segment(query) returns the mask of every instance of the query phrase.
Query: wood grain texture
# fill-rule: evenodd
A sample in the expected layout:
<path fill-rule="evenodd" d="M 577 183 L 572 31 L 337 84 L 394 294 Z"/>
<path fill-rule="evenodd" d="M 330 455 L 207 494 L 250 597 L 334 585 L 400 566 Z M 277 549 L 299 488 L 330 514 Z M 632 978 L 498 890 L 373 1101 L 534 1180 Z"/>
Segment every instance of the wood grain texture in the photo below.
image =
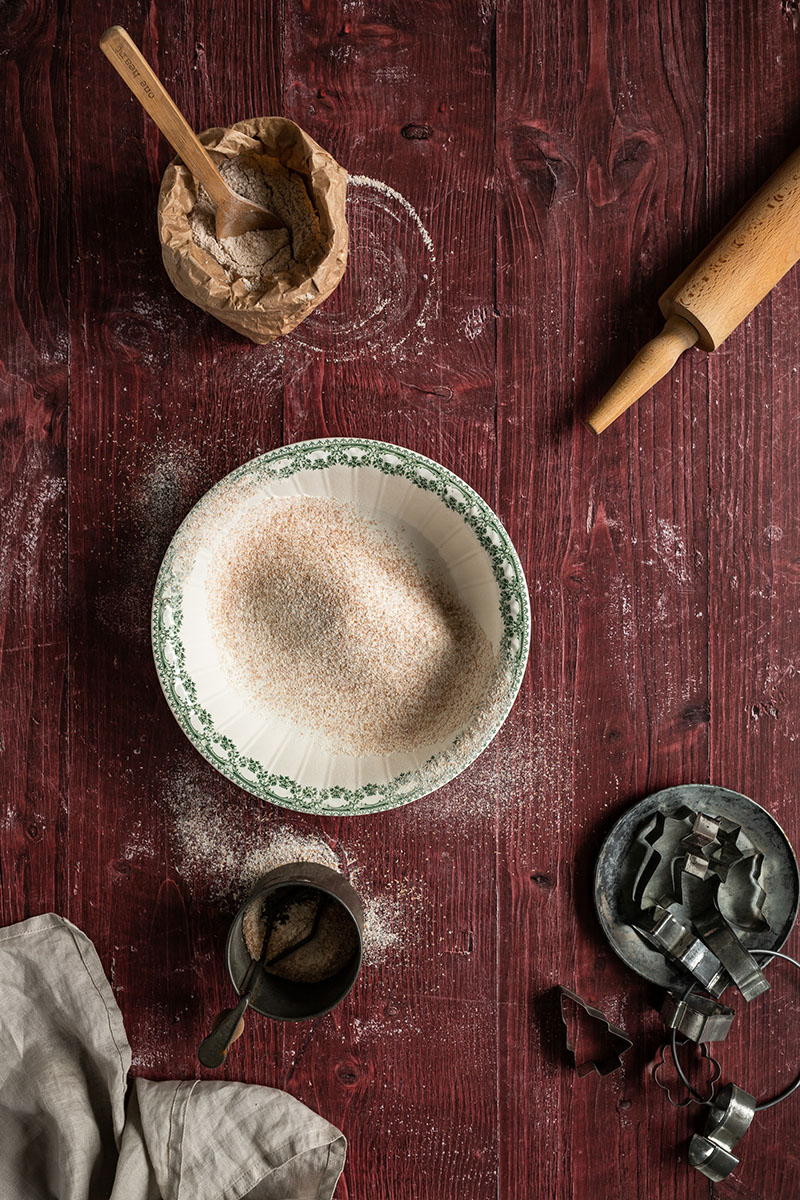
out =
<path fill-rule="evenodd" d="M 682 361 L 668 389 L 598 438 L 575 422 L 660 322 L 656 301 L 679 254 L 691 253 L 683 228 L 704 236 L 704 13 L 687 5 L 603 4 L 589 0 L 564 10 L 513 2 L 500 8 L 497 25 L 497 146 L 503 190 L 498 222 L 498 456 L 501 515 L 522 547 L 536 617 L 528 689 L 515 714 L 524 748 L 517 761 L 519 805 L 499 827 L 498 1004 L 500 1019 L 500 1196 L 696 1196 L 708 1194 L 708 1182 L 686 1168 L 687 1113 L 670 1107 L 646 1070 L 660 1039 L 650 991 L 619 964 L 598 930 L 592 904 L 592 871 L 600 842 L 616 816 L 635 799 L 667 784 L 706 777 L 708 757 L 708 525 L 707 426 L 702 372 L 690 382 L 691 363 Z M 577 1081 L 564 1062 L 554 988 L 560 982 L 591 1000 L 636 1039 L 620 1074 Z"/>
<path fill-rule="evenodd" d="M 423 225 L 425 236 L 407 209 L 376 186 L 362 185 L 351 191 L 349 279 L 332 299 L 331 314 L 316 320 L 359 321 L 364 305 L 392 314 L 376 351 L 354 339 L 331 338 L 323 355 L 307 350 L 309 321 L 287 340 L 283 435 L 287 441 L 322 435 L 359 434 L 404 444 L 440 460 L 492 501 L 495 484 L 493 277 L 494 198 L 492 21 L 470 2 L 395 6 L 319 4 L 287 9 L 284 36 L 285 111 L 352 171 L 400 191 Z M 431 800 L 407 810 L 341 823 L 341 839 L 375 868 L 384 861 L 412 883 L 423 912 L 406 914 L 410 951 L 401 962 L 392 956 L 364 982 L 364 1025 L 342 1024 L 357 1081 L 342 1087 L 335 1046 L 322 1027 L 309 1045 L 297 1085 L 327 1084 L 330 1110 L 338 1113 L 352 1093 L 341 1122 L 351 1145 L 340 1194 L 350 1197 L 390 1195 L 401 1200 L 427 1195 L 491 1196 L 496 1188 L 497 1139 L 496 1020 L 494 987 L 495 843 L 491 805 L 478 820 L 453 829 Z M 457 807 L 464 783 L 456 780 L 439 801 Z M 455 38 L 452 53 L 442 56 L 440 47 Z M 384 1130 L 378 1150 L 376 1114 Z M 395 1016 L 385 1013 L 394 996 Z M 388 271 L 381 259 L 393 255 Z"/>
<path fill-rule="evenodd" d="M 340 1010 L 306 1026 L 250 1021 L 222 1076 L 282 1086 L 342 1127 L 350 1143 L 339 1199 L 674 1200 L 712 1195 L 777 1200 L 800 1190 L 795 1101 L 756 1119 L 734 1180 L 713 1188 L 685 1162 L 696 1113 L 671 1108 L 649 1073 L 661 1037 L 654 992 L 622 968 L 602 938 L 591 905 L 591 873 L 602 836 L 627 805 L 663 785 L 712 779 L 761 799 L 800 845 L 797 803 L 800 528 L 797 517 L 798 277 L 791 274 L 712 358 L 689 350 L 670 377 L 598 441 L 579 421 L 660 322 L 656 298 L 796 143 L 800 45 L 777 0 L 732 8 L 718 0 L 459 3 L 362 2 L 47 3 L 18 3 L 0 17 L 10 165 L 3 162 L 2 432 L 0 920 L 56 908 L 94 939 L 124 1014 L 137 1072 L 154 1078 L 202 1075 L 193 1054 L 211 1015 L 231 1000 L 221 960 L 237 871 L 277 837 L 325 847 L 388 921 L 386 943 Z M 400 442 L 446 463 L 498 507 L 528 571 L 534 618 L 531 664 L 519 702 L 494 745 L 450 787 L 403 810 L 361 819 L 323 820 L 266 807 L 220 778 L 186 743 L 160 694 L 148 647 L 149 602 L 159 561 L 179 520 L 212 482 L 262 449 L 322 434 L 359 434 Z M 196 130 L 270 112 L 294 118 L 350 171 L 351 260 L 343 284 L 324 306 L 277 346 L 253 347 L 175 294 L 161 267 L 154 217 L 159 178 L 172 153 L 97 50 L 99 34 L 115 21 L 128 28 Z M 750 1006 L 725 1052 L 726 1075 L 763 1094 L 800 1059 L 793 1019 L 800 982 L 776 968 L 774 996 Z M 590 998 L 637 1039 L 619 1075 L 576 1081 L 565 1061 L 553 987 L 559 982 Z M 188 825 L 186 806 L 209 819 Z"/>
<path fill-rule="evenodd" d="M 795 269 L 709 360 L 709 466 L 711 511 L 710 576 L 719 582 L 710 597 L 709 675 L 711 707 L 710 778 L 726 778 L 770 809 L 798 847 L 800 822 L 796 792 L 800 755 L 800 687 L 796 672 L 797 621 L 800 610 L 800 529 L 797 482 L 800 477 L 800 437 L 795 416 L 800 398 L 799 355 L 800 277 Z M 800 43 L 789 24 L 768 19 L 765 5 L 739 13 L 733 25 L 718 18 L 709 24 L 709 52 L 718 67 L 709 84 L 709 128 L 716 131 L 709 144 L 709 205 L 715 224 L 764 181 L 800 141 L 797 107 L 786 103 L 785 81 L 800 75 Z M 797 972 L 783 964 L 772 969 L 774 999 L 768 1007 L 751 1005 L 725 1064 L 732 1078 L 763 1098 L 795 1077 L 796 1042 L 784 1029 L 800 995 Z M 736 1179 L 718 1186 L 719 1197 L 789 1196 L 800 1192 L 800 1157 L 794 1147 L 798 1108 L 792 1101 L 758 1116 L 753 1135 L 788 1153 L 744 1157 Z M 731 38 L 752 49 L 742 60 L 731 50 Z M 782 78 L 772 77 L 762 64 L 779 63 Z M 732 75 L 740 82 L 734 89 L 723 85 Z M 747 102 L 748 93 L 760 97 L 756 108 Z M 797 933 L 789 942 L 797 954 Z"/>
<path fill-rule="evenodd" d="M 0 15 L 0 80 L 6 111 L 5 151 L 0 169 L 0 224 L 3 246 L 0 292 L 0 670 L 3 684 L 0 708 L 0 758 L 3 782 L 0 804 L 0 917 L 5 925 L 47 907 L 65 907 L 68 873 L 58 850 L 65 830 L 68 794 L 65 768 L 67 625 L 67 497 L 65 428 L 68 388 L 69 177 L 67 167 L 70 138 L 65 109 L 68 87 L 65 28 L 52 7 L 22 4 Z"/>

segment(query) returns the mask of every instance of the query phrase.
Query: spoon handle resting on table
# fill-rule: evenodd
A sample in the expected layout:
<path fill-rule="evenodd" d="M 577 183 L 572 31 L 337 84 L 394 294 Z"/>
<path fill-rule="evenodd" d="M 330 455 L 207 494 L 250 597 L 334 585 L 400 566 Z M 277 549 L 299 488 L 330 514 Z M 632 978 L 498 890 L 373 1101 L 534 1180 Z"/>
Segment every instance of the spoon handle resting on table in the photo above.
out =
<path fill-rule="evenodd" d="M 243 1018 L 250 1001 L 249 993 L 245 993 L 235 1008 L 224 1010 L 219 1013 L 212 1031 L 197 1047 L 197 1057 L 201 1064 L 207 1068 L 216 1069 L 224 1063 L 231 1045 L 242 1033 L 244 1026 Z"/>

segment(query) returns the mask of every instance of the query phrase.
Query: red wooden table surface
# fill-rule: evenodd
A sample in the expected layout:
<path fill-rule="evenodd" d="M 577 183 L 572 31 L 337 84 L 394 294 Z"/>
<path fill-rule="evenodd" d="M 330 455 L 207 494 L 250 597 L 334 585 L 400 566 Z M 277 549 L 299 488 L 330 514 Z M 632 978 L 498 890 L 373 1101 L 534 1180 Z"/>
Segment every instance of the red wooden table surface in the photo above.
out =
<path fill-rule="evenodd" d="M 800 688 L 799 273 L 792 273 L 714 356 L 689 353 L 675 373 L 599 440 L 577 420 L 659 323 L 655 300 L 681 267 L 796 144 L 800 130 L 800 35 L 780 0 L 616 0 L 300 3 L 19 0 L 0 9 L 6 139 L 2 167 L 2 385 L 0 917 L 5 924 L 54 908 L 94 939 L 124 1015 L 138 1073 L 157 1078 L 200 1075 L 193 1052 L 212 1012 L 229 998 L 220 954 L 245 853 L 296 835 L 332 851 L 384 914 L 384 946 L 340 1010 L 306 1026 L 253 1022 L 225 1068 L 229 1077 L 284 1086 L 346 1131 L 350 1152 L 337 1196 L 362 1199 L 787 1197 L 800 1194 L 799 1099 L 756 1118 L 734 1177 L 715 1187 L 686 1165 L 686 1141 L 702 1115 L 670 1106 L 648 1070 L 661 1036 L 654 991 L 616 961 L 593 916 L 590 875 L 602 835 L 631 802 L 669 783 L 713 780 L 764 802 L 799 845 Z M 487 498 L 509 528 L 527 572 L 533 608 L 532 657 L 520 699 L 497 741 L 461 779 L 407 809 L 354 819 L 316 819 L 268 807 L 221 779 L 188 745 L 162 699 L 148 649 L 148 606 L 158 563 L 179 520 L 212 482 L 256 452 L 311 436 L 347 433 L 399 442 L 444 462 Z M 162 270 L 153 212 L 169 149 L 96 48 L 109 23 L 127 26 L 197 129 L 269 112 L 293 117 L 361 181 L 350 189 L 351 263 L 340 291 L 292 337 L 254 348 L 176 295 Z M 799 981 L 776 966 L 773 993 L 744 1012 L 724 1052 L 724 1075 L 761 1095 L 790 1077 L 800 1056 Z M 620 1074 L 578 1081 L 565 1063 L 551 989 L 571 985 L 631 1031 L 636 1041 Z"/>

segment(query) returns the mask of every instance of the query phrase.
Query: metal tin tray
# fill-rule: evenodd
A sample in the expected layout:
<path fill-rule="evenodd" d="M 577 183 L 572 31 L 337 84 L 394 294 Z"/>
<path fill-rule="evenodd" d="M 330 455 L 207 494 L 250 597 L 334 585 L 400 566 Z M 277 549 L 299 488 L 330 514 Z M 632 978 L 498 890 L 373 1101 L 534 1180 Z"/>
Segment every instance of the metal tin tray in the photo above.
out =
<path fill-rule="evenodd" d="M 761 882 L 766 892 L 764 913 L 769 929 L 740 931 L 741 941 L 748 949 L 777 950 L 784 944 L 796 920 L 800 898 L 800 878 L 794 852 L 783 830 L 767 811 L 744 795 L 712 785 L 682 785 L 664 790 L 647 797 L 624 813 L 608 835 L 600 851 L 595 871 L 595 904 L 600 922 L 614 950 L 629 967 L 645 978 L 667 989 L 684 988 L 688 976 L 669 964 L 662 954 L 649 945 L 628 922 L 625 898 L 631 891 L 636 864 L 631 852 L 640 827 L 657 811 L 671 815 L 683 806 L 720 817 L 726 817 L 738 824 L 764 857 Z"/>

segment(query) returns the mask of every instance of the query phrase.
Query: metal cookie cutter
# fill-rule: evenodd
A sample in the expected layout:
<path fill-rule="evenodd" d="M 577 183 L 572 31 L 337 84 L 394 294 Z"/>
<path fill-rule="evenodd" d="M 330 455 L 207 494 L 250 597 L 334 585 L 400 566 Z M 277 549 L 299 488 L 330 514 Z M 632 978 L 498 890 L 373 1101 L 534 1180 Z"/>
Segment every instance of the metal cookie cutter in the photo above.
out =
<path fill-rule="evenodd" d="M 690 1164 L 716 1183 L 727 1177 L 740 1162 L 732 1153 L 733 1148 L 748 1130 L 756 1111 L 756 1099 L 738 1086 L 731 1084 L 724 1088 L 710 1104 L 710 1110 L 703 1135 L 695 1134 L 691 1139 L 688 1155 Z"/>
<path fill-rule="evenodd" d="M 682 839 L 682 844 L 691 852 L 699 856 L 705 855 L 707 850 L 717 839 L 719 831 L 719 821 L 712 818 L 701 812 L 696 812 L 694 819 L 691 832 Z"/>
<path fill-rule="evenodd" d="M 671 1042 L 673 1059 L 680 1079 L 698 1101 L 708 1105 L 711 1109 L 704 1133 L 693 1137 L 690 1144 L 689 1157 L 691 1164 L 715 1182 L 721 1181 L 735 1169 L 739 1161 L 731 1152 L 750 1126 L 754 1113 L 773 1107 L 793 1094 L 800 1086 L 800 1075 L 782 1091 L 770 1099 L 759 1103 L 743 1089 L 730 1085 L 711 1101 L 704 1099 L 689 1082 L 678 1057 L 677 1030 L 673 1028 Z M 753 954 L 768 961 L 778 957 L 800 969 L 800 962 L 785 954 L 777 951 L 754 950 Z M 695 985 L 691 983 L 680 998 L 684 1001 L 691 996 Z"/>
<path fill-rule="evenodd" d="M 631 873 L 630 902 L 633 914 L 646 909 L 659 900 L 671 881 L 670 861 L 665 855 L 665 849 L 680 839 L 686 828 L 690 810 L 680 806 L 675 812 L 669 814 L 659 811 L 654 812 L 637 830 L 627 853 L 626 864 L 626 873 Z"/>
<path fill-rule="evenodd" d="M 699 934 L 708 947 L 714 952 L 726 972 L 748 1002 L 769 989 L 770 985 L 752 954 L 747 951 L 725 918 L 715 909 L 710 909 L 695 919 L 695 925 Z M 713 990 L 709 988 L 713 996 Z"/>
<path fill-rule="evenodd" d="M 715 953 L 697 937 L 692 929 L 677 919 L 666 906 L 670 902 L 666 899 L 641 913 L 639 924 L 633 926 L 670 959 L 690 974 L 714 997 L 720 996 L 730 981 L 727 973 Z"/>
<path fill-rule="evenodd" d="M 661 1016 L 667 1026 L 694 1042 L 703 1044 L 712 1042 L 723 1041 L 727 1036 L 735 1016 L 734 1010 L 708 997 L 693 993 L 684 998 L 669 992 L 661 1008 Z"/>
<path fill-rule="evenodd" d="M 716 843 L 719 831 L 719 822 L 699 811 L 694 817 L 691 832 L 681 839 L 681 846 L 686 848 L 687 853 L 682 860 L 678 860 L 681 870 L 701 880 L 705 879 L 711 866 L 709 859 L 711 849 Z"/>
<path fill-rule="evenodd" d="M 682 1100 L 678 1100 L 673 1097 L 671 1088 L 669 1083 L 662 1079 L 662 1072 L 666 1066 L 667 1060 L 666 1052 L 672 1048 L 669 1040 L 659 1047 L 651 1073 L 653 1080 L 661 1090 L 665 1092 L 668 1101 L 675 1107 L 681 1108 L 686 1107 L 693 1102 L 706 1104 L 713 1100 L 715 1092 L 715 1087 L 721 1075 L 721 1066 L 719 1062 L 710 1051 L 706 1043 L 698 1043 L 701 1058 L 709 1063 L 710 1073 L 707 1081 L 708 1093 L 707 1097 L 701 1097 L 699 1092 L 693 1089 L 694 1094 L 688 1094 Z M 679 1069 L 679 1080 L 683 1083 L 683 1071 Z M 677 1070 L 678 1064 L 673 1053 L 673 1060 Z"/>
<path fill-rule="evenodd" d="M 691 929 L 696 913 L 716 906 L 735 930 L 746 950 L 779 950 L 794 925 L 800 900 L 800 877 L 791 845 L 774 819 L 751 799 L 729 790 L 709 785 L 683 785 L 652 794 L 628 809 L 609 833 L 598 856 L 595 874 L 595 902 L 600 922 L 615 952 L 635 971 L 665 989 L 681 992 L 688 982 L 685 969 L 637 929 L 642 911 L 672 892 L 676 881 L 671 868 L 692 852 L 711 863 L 706 876 L 717 892 L 709 896 L 701 879 L 679 870 L 681 895 L 686 891 L 691 904 L 668 904 L 675 919 Z M 701 844 L 712 830 L 697 819 L 711 816 L 719 827 L 715 841 Z"/>
<path fill-rule="evenodd" d="M 717 837 L 717 844 L 714 848 L 713 853 L 715 868 L 721 879 L 725 880 L 732 867 L 756 854 L 755 846 L 742 828 L 740 823 L 722 818 L 719 821 L 719 831 Z"/>
<path fill-rule="evenodd" d="M 591 1006 L 570 989 L 560 986 L 558 990 L 561 1019 L 564 1027 L 566 1048 L 579 1079 L 595 1070 L 599 1076 L 604 1076 L 621 1068 L 623 1054 L 630 1049 L 633 1043 L 624 1030 L 613 1024 L 597 1009 Z M 592 1020 L 601 1023 L 617 1048 L 615 1053 L 612 1049 L 607 1057 L 598 1060 L 590 1058 L 579 1060 L 577 1056 L 577 1037 L 572 1043 L 564 1004 L 565 1000 L 571 1002 Z"/>

